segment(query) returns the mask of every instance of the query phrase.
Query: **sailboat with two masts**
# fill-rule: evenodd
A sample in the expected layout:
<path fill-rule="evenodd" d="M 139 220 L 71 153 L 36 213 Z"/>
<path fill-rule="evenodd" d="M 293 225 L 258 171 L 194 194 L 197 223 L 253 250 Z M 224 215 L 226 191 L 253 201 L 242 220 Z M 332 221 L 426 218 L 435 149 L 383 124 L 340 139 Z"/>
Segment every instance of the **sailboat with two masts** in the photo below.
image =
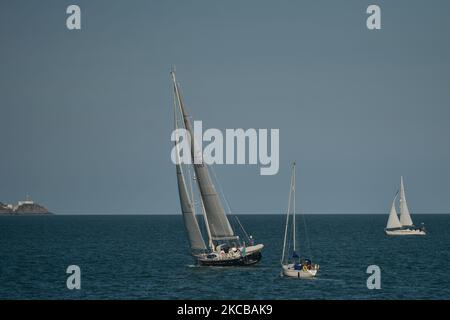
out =
<path fill-rule="evenodd" d="M 286 218 L 285 230 L 283 246 L 282 257 L 281 256 L 282 273 L 284 276 L 298 278 L 311 278 L 315 277 L 319 269 L 319 265 L 314 263 L 309 259 L 301 259 L 297 252 L 296 239 L 296 214 L 295 205 L 296 183 L 295 161 L 292 165 L 291 179 L 287 213 Z M 289 251 L 288 235 L 289 231 L 290 217 L 292 214 L 292 240 L 293 248 L 292 255 Z"/>
<path fill-rule="evenodd" d="M 235 233 L 228 219 L 221 199 L 217 191 L 210 174 L 208 165 L 202 161 L 197 161 L 202 155 L 198 152 L 197 143 L 181 92 L 179 83 L 176 81 L 175 72 L 171 71 L 174 99 L 174 115 L 175 129 L 184 128 L 189 135 L 190 153 L 191 164 L 182 164 L 180 160 L 179 147 L 180 136 L 176 136 L 176 168 L 179 196 L 184 223 L 190 244 L 191 254 L 196 260 L 198 264 L 206 266 L 242 266 L 253 265 L 261 260 L 261 252 L 264 246 L 260 244 L 254 244 L 252 238 L 247 239 L 249 246 Z M 199 195 L 199 205 L 208 238 L 208 246 L 206 246 L 196 214 L 196 205 L 194 188 Z M 189 193 L 187 181 L 191 183 Z M 187 133 L 182 139 L 187 139 Z M 193 178 L 188 180 L 187 177 Z"/>
<path fill-rule="evenodd" d="M 403 177 L 401 177 L 399 206 L 400 208 L 400 220 L 397 214 L 396 207 L 396 201 L 398 197 L 399 192 L 397 192 L 392 202 L 390 213 L 385 231 L 386 235 L 426 235 L 426 232 L 424 226 L 418 227 L 414 226 L 408 207 L 406 200 L 405 190 L 403 181 Z"/>

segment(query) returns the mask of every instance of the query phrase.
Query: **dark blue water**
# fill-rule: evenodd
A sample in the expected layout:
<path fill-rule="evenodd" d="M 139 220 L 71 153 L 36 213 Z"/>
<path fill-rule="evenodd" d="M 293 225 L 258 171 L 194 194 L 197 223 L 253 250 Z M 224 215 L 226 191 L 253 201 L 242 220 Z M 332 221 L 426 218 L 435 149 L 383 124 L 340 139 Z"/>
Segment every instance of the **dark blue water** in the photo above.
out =
<path fill-rule="evenodd" d="M 450 299 L 450 215 L 413 215 L 416 222 L 425 222 L 429 234 L 424 237 L 388 237 L 382 232 L 388 215 L 306 215 L 308 239 L 307 240 L 300 218 L 299 227 L 301 234 L 301 252 L 312 256 L 315 262 L 322 265 L 317 278 L 312 280 L 287 279 L 280 277 L 280 260 L 284 223 L 284 215 L 254 215 L 240 216 L 240 220 L 259 242 L 264 243 L 263 260 L 255 267 L 222 268 L 195 267 L 189 254 L 181 216 L 125 216 L 80 216 L 0 217 L 0 299 L 365 299 Z M 73 264 L 81 267 L 81 290 L 68 290 L 66 286 L 66 267 Z M 366 267 L 374 264 L 381 268 L 381 290 L 368 290 L 366 284 Z"/>

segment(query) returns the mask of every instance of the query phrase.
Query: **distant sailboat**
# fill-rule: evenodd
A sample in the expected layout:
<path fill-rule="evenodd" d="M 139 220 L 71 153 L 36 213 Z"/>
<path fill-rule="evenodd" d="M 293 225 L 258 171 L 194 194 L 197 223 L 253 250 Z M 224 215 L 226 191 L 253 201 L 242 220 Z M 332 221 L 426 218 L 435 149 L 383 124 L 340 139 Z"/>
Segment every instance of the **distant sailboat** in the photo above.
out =
<path fill-rule="evenodd" d="M 312 263 L 310 259 L 301 259 L 296 250 L 296 241 L 295 198 L 296 189 L 295 168 L 296 165 L 294 161 L 292 168 L 288 207 L 286 221 L 282 255 L 281 260 L 282 270 L 282 274 L 287 277 L 304 278 L 311 278 L 315 277 L 319 269 L 319 265 Z M 291 211 L 291 204 L 292 206 L 292 238 L 293 250 L 291 255 L 288 251 L 287 253 L 288 240 L 289 226 Z"/>
<path fill-rule="evenodd" d="M 400 220 L 397 214 L 396 207 L 396 200 L 398 196 L 399 192 L 397 192 L 392 202 L 390 213 L 385 231 L 386 235 L 424 235 L 426 234 L 424 226 L 418 228 L 414 226 L 407 204 L 406 199 L 404 186 L 403 181 L 403 177 L 401 177 L 400 190 L 400 198 L 399 202 L 400 212 Z"/>
<path fill-rule="evenodd" d="M 259 262 L 262 256 L 261 252 L 264 246 L 260 244 L 254 245 L 251 235 L 247 240 L 249 245 L 246 245 L 234 231 L 227 217 L 221 200 L 210 175 L 208 165 L 203 162 L 197 164 L 194 158 L 198 160 L 199 155 L 195 146 L 196 142 L 189 115 L 187 113 L 179 85 L 176 80 L 174 70 L 171 74 L 173 86 L 174 102 L 174 113 L 175 129 L 182 127 L 190 134 L 191 159 L 193 164 L 184 166 L 180 163 L 179 146 L 175 141 L 177 161 L 176 167 L 179 197 L 185 226 L 190 243 L 191 253 L 200 265 L 211 266 L 220 266 L 251 265 Z M 192 180 L 199 195 L 199 205 L 208 237 L 208 248 L 206 245 L 196 216 L 195 195 Z M 188 189 L 186 175 L 190 178 L 190 193 Z M 178 135 L 176 141 L 180 141 Z M 246 236 L 248 234 L 243 230 Z"/>

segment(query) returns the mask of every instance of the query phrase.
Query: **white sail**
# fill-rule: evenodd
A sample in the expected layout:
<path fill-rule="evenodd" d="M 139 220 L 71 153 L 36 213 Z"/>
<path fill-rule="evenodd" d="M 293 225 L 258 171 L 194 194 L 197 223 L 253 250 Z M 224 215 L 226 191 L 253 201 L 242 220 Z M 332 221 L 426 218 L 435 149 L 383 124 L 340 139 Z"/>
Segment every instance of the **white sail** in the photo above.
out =
<path fill-rule="evenodd" d="M 412 226 L 413 224 L 408 208 L 406 200 L 405 191 L 403 181 L 403 177 L 401 177 L 400 194 L 400 222 L 402 226 Z"/>
<path fill-rule="evenodd" d="M 197 164 L 194 163 L 194 168 L 197 179 L 197 182 L 201 196 L 207 218 L 210 232 L 213 240 L 225 240 L 237 238 L 234 233 L 232 228 L 228 220 L 218 194 L 213 183 L 209 173 L 208 167 L 205 163 Z M 183 117 L 185 127 L 191 136 L 191 157 L 193 161 L 198 156 L 197 153 L 196 143 L 191 123 L 184 104 L 174 72 L 171 72 L 175 95 Z"/>
<path fill-rule="evenodd" d="M 388 229 L 397 228 L 401 228 L 401 223 L 398 217 L 395 205 L 395 200 L 396 202 L 397 195 L 393 198 L 392 205 L 389 217 L 386 228 Z"/>
<path fill-rule="evenodd" d="M 198 223 L 195 213 L 194 208 L 188 194 L 185 182 L 181 168 L 181 165 L 176 165 L 180 202 L 182 210 L 185 228 L 189 238 L 190 246 L 192 250 L 205 250 L 206 248 Z"/>
<path fill-rule="evenodd" d="M 189 196 L 183 172 L 183 169 L 180 163 L 179 154 L 179 149 L 176 141 L 176 146 L 177 150 L 176 154 L 177 160 L 176 168 L 178 189 L 179 193 L 180 203 L 182 211 L 184 223 L 190 244 L 191 250 L 205 250 L 206 248 L 195 213 L 195 209 L 192 203 L 192 200 Z M 177 128 L 177 124 L 176 113 L 175 116 L 175 128 Z M 178 135 L 177 140 L 178 142 Z"/>

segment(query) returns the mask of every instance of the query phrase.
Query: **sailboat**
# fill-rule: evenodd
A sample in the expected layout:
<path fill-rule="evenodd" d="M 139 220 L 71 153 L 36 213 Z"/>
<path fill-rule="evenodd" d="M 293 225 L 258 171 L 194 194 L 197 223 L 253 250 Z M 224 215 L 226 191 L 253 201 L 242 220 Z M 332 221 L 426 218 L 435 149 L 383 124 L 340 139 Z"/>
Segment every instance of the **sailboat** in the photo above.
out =
<path fill-rule="evenodd" d="M 286 218 L 285 230 L 283 248 L 281 260 L 282 269 L 282 273 L 284 276 L 298 278 L 311 278 L 315 277 L 319 269 L 319 264 L 313 264 L 310 259 L 301 259 L 296 250 L 296 229 L 295 196 L 296 190 L 295 167 L 295 161 L 292 165 L 291 179 L 287 213 Z M 288 243 L 288 238 L 290 218 L 291 214 L 292 216 L 292 238 L 293 250 L 292 254 L 288 254 L 287 246 L 290 247 Z M 292 214 L 291 213 L 291 204 L 292 206 Z"/>
<path fill-rule="evenodd" d="M 391 208 L 385 232 L 388 235 L 426 235 L 426 232 L 424 226 L 418 227 L 414 226 L 406 201 L 405 190 L 403 181 L 403 177 L 401 177 L 399 206 L 400 208 L 400 220 L 397 214 L 396 207 L 396 202 L 399 192 L 397 192 L 393 199 Z"/>
<path fill-rule="evenodd" d="M 262 257 L 263 244 L 254 244 L 254 240 L 251 235 L 247 240 L 248 245 L 239 237 L 233 229 L 229 221 L 223 205 L 224 200 L 219 195 L 213 182 L 208 165 L 202 161 L 198 161 L 199 154 L 195 137 L 188 113 L 181 93 L 180 86 L 176 79 L 174 70 L 171 74 L 173 87 L 174 103 L 174 123 L 175 129 L 184 128 L 190 135 L 190 154 L 191 164 L 183 165 L 180 160 L 180 149 L 178 144 L 180 136 L 176 136 L 176 168 L 179 196 L 184 223 L 190 245 L 191 254 L 200 266 L 245 266 L 252 265 L 260 261 Z M 199 207 L 208 240 L 208 247 L 205 243 L 196 213 Z M 190 181 L 190 191 L 186 181 Z M 198 201 L 195 200 L 196 190 Z M 246 236 L 248 234 L 243 230 Z"/>

